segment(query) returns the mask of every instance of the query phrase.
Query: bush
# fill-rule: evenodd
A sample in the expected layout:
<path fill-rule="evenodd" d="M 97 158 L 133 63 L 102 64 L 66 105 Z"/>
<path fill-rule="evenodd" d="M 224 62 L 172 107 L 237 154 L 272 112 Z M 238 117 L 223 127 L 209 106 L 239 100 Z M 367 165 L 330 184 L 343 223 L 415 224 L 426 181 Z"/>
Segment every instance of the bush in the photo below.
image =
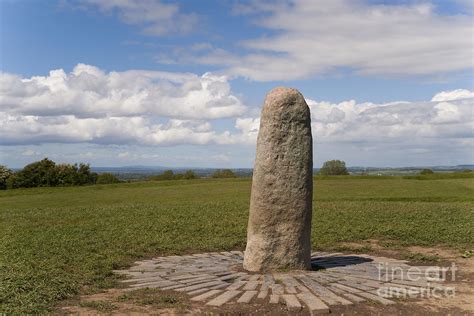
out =
<path fill-rule="evenodd" d="M 75 165 L 67 164 L 57 164 L 53 161 L 47 158 L 40 161 L 34 162 L 26 166 L 21 170 L 10 176 L 6 181 L 7 188 L 27 188 L 34 187 L 55 186 L 62 185 L 60 186 L 76 185 L 93 184 L 96 182 L 97 174 L 90 171 L 90 166 L 86 164 Z"/>
<path fill-rule="evenodd" d="M 319 172 L 320 175 L 347 175 L 349 174 L 346 167 L 345 162 L 340 160 L 331 160 L 325 162 Z"/>
<path fill-rule="evenodd" d="M 174 174 L 172 180 L 181 180 L 185 177 L 184 176 L 183 174 Z"/>
<path fill-rule="evenodd" d="M 171 170 L 168 170 L 164 171 L 161 175 L 161 179 L 164 180 L 173 180 L 174 176 L 174 172 Z"/>
<path fill-rule="evenodd" d="M 184 173 L 183 178 L 186 179 L 194 179 L 198 178 L 196 174 L 191 170 L 188 170 Z"/>
<path fill-rule="evenodd" d="M 186 171 L 184 174 L 175 174 L 172 170 L 168 170 L 163 172 L 163 173 L 159 175 L 152 176 L 148 179 L 156 181 L 167 180 L 175 180 L 190 179 L 194 179 L 198 178 L 195 173 L 191 170 Z"/>
<path fill-rule="evenodd" d="M 422 170 L 421 170 L 419 174 L 421 175 L 434 174 L 434 172 L 430 169 L 424 169 Z"/>
<path fill-rule="evenodd" d="M 12 177 L 13 173 L 12 170 L 8 169 L 6 166 L 0 165 L 0 190 L 4 190 L 7 189 L 7 183 L 10 177 Z"/>
<path fill-rule="evenodd" d="M 114 175 L 110 173 L 102 173 L 97 176 L 97 180 L 96 183 L 99 184 L 109 184 L 118 183 L 120 182 L 118 178 Z"/>
<path fill-rule="evenodd" d="M 94 184 L 97 180 L 97 174 L 90 171 L 90 166 L 86 164 L 81 163 L 78 168 L 77 164 L 72 165 L 70 164 L 60 164 L 56 166 L 57 169 L 58 185 L 73 185 Z"/>
<path fill-rule="evenodd" d="M 174 172 L 171 170 L 167 170 L 162 173 L 163 174 L 152 176 L 151 175 L 150 180 L 160 181 L 163 180 L 173 180 L 175 175 L 174 176 Z"/>
<path fill-rule="evenodd" d="M 432 180 L 453 179 L 473 179 L 474 177 L 474 173 L 449 172 L 443 173 L 438 173 L 422 175 L 406 176 L 401 177 L 404 179 L 419 180 Z"/>
<path fill-rule="evenodd" d="M 88 164 L 81 163 L 77 169 L 78 183 L 78 184 L 82 185 L 83 184 L 92 184 L 96 183 L 98 176 L 98 174 L 94 172 L 91 172 L 90 165 Z"/>
<path fill-rule="evenodd" d="M 236 176 L 234 172 L 232 170 L 228 169 L 224 169 L 222 170 L 216 170 L 212 175 L 213 178 L 236 178 Z"/>
<path fill-rule="evenodd" d="M 20 171 L 16 173 L 13 179 L 9 185 L 13 188 L 22 188 L 51 186 L 55 186 L 59 183 L 58 175 L 58 171 L 55 162 L 46 158 L 40 161 L 34 162 L 26 166 Z"/>

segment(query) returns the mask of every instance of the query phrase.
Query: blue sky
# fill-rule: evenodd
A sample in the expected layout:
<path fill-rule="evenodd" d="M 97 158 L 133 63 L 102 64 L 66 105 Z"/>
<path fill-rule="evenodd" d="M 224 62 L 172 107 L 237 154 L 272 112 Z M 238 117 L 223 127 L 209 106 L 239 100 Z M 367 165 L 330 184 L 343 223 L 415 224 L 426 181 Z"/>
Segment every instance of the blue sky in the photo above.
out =
<path fill-rule="evenodd" d="M 474 102 L 472 2 L 468 1 L 227 1 L 75 0 L 45 1 L 0 1 L 1 16 L 0 39 L 0 163 L 16 168 L 47 156 L 59 162 L 88 162 L 95 166 L 149 165 L 208 167 L 251 167 L 253 163 L 260 108 L 266 93 L 273 87 L 281 85 L 296 87 L 304 94 L 312 113 L 315 167 L 328 159 L 343 159 L 350 165 L 379 166 L 434 165 L 473 163 L 472 107 Z"/>

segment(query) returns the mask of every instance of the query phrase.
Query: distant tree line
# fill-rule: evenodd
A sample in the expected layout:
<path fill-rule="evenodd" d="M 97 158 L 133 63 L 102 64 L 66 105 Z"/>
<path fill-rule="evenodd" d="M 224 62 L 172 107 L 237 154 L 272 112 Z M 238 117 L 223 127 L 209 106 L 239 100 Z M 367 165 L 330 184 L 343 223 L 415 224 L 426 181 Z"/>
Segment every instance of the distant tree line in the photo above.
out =
<path fill-rule="evenodd" d="M 345 162 L 340 160 L 330 160 L 325 162 L 320 169 L 318 174 L 324 176 L 349 175 Z M 419 176 L 434 177 L 440 173 L 434 171 L 428 168 L 425 168 L 419 171 Z M 467 178 L 472 171 L 471 169 L 465 169 L 452 172 L 453 175 L 458 174 L 466 174 L 465 176 L 459 175 L 461 176 L 455 176 L 461 178 L 465 177 Z M 365 170 L 358 175 L 363 176 L 369 176 L 368 172 Z M 381 176 L 380 172 L 377 176 Z M 444 173 L 445 176 L 449 173 Z M 412 176 L 406 176 L 409 178 Z M 440 176 L 443 177 L 443 175 Z"/>
<path fill-rule="evenodd" d="M 217 170 L 212 174 L 212 178 L 235 178 L 237 177 L 235 173 L 232 170 L 228 169 L 223 169 L 221 170 Z"/>
<path fill-rule="evenodd" d="M 434 174 L 433 170 L 429 169 L 423 169 L 420 171 L 420 175 Z"/>
<path fill-rule="evenodd" d="M 331 160 L 325 162 L 319 171 L 320 176 L 321 175 L 349 175 L 345 162 L 340 160 Z"/>
<path fill-rule="evenodd" d="M 149 179 L 154 181 L 171 180 L 182 180 L 198 179 L 199 177 L 195 172 L 191 170 L 187 170 L 186 172 L 182 173 L 175 173 L 171 170 L 167 170 L 163 172 L 163 173 L 149 177 Z M 228 169 L 218 169 L 212 173 L 211 178 L 236 178 L 237 176 L 232 170 Z"/>
<path fill-rule="evenodd" d="M 29 164 L 19 171 L 14 172 L 6 167 L 0 165 L 0 189 L 30 188 L 35 187 L 73 186 L 93 184 L 117 183 L 119 180 L 115 175 L 108 173 L 99 174 L 92 172 L 89 165 L 84 163 L 76 164 L 57 164 L 46 157 L 45 159 Z"/>
<path fill-rule="evenodd" d="M 90 166 L 84 163 L 76 164 L 57 164 L 46 157 L 45 159 L 29 164 L 22 169 L 15 172 L 5 166 L 0 165 L 0 190 L 22 188 L 57 186 L 74 186 L 96 184 L 108 184 L 121 182 L 115 174 L 109 173 L 100 173 L 92 172 Z M 432 170 L 427 168 L 421 170 L 418 176 L 405 176 L 404 178 L 444 178 L 454 177 L 457 178 L 470 178 L 474 177 L 472 170 L 468 169 L 456 171 L 452 174 L 442 173 L 436 173 Z M 166 180 L 185 180 L 198 179 L 199 177 L 194 171 L 188 170 L 183 173 L 175 173 L 171 170 L 167 170 L 162 173 L 150 177 L 146 176 L 140 179 L 157 181 Z M 349 174 L 344 161 L 338 160 L 325 161 L 318 174 L 324 176 L 345 175 Z M 232 169 L 218 169 L 204 177 L 221 178 L 236 178 L 237 174 Z M 365 171 L 362 175 L 367 175 Z M 131 180 L 140 180 L 135 178 Z M 130 179 L 126 180 L 121 181 L 130 181 Z"/>
<path fill-rule="evenodd" d="M 185 179 L 187 180 L 200 178 L 191 170 L 188 170 L 184 173 L 176 173 L 176 174 L 171 170 L 167 170 L 162 173 L 162 174 L 152 176 L 148 179 L 156 181 L 169 180 L 178 180 Z"/>
<path fill-rule="evenodd" d="M 100 173 L 92 172 L 90 166 L 84 163 L 76 164 L 58 164 L 47 158 L 42 159 L 44 160 L 37 161 L 27 165 L 22 169 L 18 171 L 13 171 L 5 166 L 0 165 L 0 190 L 21 188 L 44 187 L 67 186 L 75 186 L 97 184 L 108 184 L 121 182 L 117 176 L 111 173 Z M 188 170 L 183 173 L 175 173 L 171 170 L 167 170 L 160 174 L 151 176 L 146 179 L 155 181 L 168 180 L 185 180 L 198 179 L 199 177 L 194 171 Z M 237 176 L 231 169 L 220 169 L 214 171 L 211 176 L 213 178 L 236 178 Z"/>

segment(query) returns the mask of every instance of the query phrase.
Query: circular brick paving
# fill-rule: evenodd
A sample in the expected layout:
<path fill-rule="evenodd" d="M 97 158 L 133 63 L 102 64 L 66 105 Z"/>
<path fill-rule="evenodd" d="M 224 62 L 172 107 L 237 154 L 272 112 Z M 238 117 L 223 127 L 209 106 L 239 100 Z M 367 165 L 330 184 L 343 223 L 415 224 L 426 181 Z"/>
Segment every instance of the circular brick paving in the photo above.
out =
<path fill-rule="evenodd" d="M 443 289 L 441 274 L 438 267 L 410 266 L 406 261 L 366 255 L 346 255 L 338 253 L 327 253 L 317 252 L 312 254 L 313 271 L 285 271 L 261 274 L 248 273 L 242 269 L 243 253 L 239 251 L 217 252 L 180 256 L 169 256 L 140 261 L 127 270 L 118 270 L 114 272 L 128 276 L 122 282 L 127 285 L 126 291 L 144 288 L 158 288 L 162 290 L 172 290 L 187 293 L 192 301 L 199 301 L 211 306 L 221 306 L 225 304 L 243 304 L 252 303 L 271 304 L 284 303 L 290 311 L 307 308 L 311 311 L 329 311 L 333 305 L 348 305 L 372 301 L 384 305 L 395 304 L 394 298 L 402 296 L 406 297 L 409 292 L 411 297 L 425 297 L 432 288 Z"/>

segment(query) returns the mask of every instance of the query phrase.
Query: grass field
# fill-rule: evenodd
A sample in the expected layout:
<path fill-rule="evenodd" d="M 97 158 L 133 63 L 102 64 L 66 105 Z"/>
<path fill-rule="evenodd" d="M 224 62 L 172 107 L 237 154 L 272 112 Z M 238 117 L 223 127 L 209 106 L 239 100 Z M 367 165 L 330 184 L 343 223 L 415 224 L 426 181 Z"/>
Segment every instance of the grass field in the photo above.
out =
<path fill-rule="evenodd" d="M 243 249 L 245 245 L 248 210 L 251 183 L 249 179 L 200 180 L 148 182 L 80 187 L 23 189 L 0 192 L 0 220 L 2 233 L 0 239 L 0 313 L 41 313 L 51 311 L 59 301 L 81 293 L 93 292 L 114 285 L 116 281 L 111 270 L 130 265 L 135 259 L 159 255 L 220 250 Z M 474 178 L 431 178 L 425 179 L 393 177 L 316 178 L 314 189 L 313 247 L 322 250 L 338 249 L 341 243 L 375 239 L 392 246 L 420 245 L 424 246 L 443 245 L 461 250 L 470 250 L 474 244 Z"/>

